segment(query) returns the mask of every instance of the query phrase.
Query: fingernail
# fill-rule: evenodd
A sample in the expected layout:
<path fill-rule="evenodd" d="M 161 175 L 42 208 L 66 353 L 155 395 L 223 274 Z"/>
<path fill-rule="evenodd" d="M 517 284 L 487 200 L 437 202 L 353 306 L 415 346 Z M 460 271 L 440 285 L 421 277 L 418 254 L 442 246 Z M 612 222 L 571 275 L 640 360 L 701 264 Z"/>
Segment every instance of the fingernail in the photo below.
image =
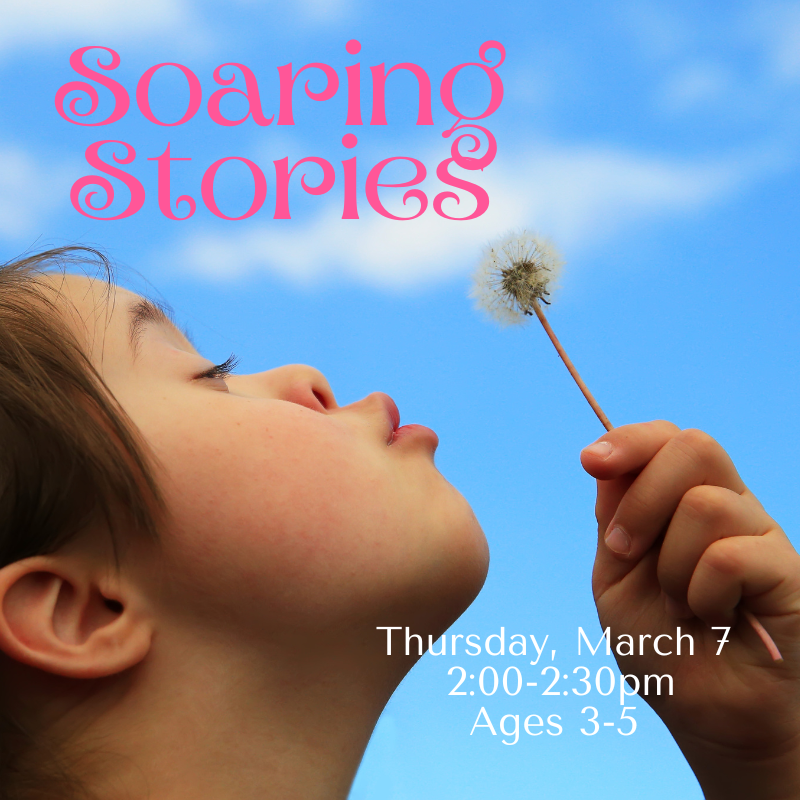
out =
<path fill-rule="evenodd" d="M 606 534 L 604 541 L 607 547 L 618 555 L 626 555 L 630 552 L 631 546 L 631 541 L 629 536 L 620 526 L 616 525 Z"/>
<path fill-rule="evenodd" d="M 612 444 L 606 441 L 599 441 L 584 448 L 583 452 L 593 455 L 605 460 L 610 456 L 614 449 Z"/>

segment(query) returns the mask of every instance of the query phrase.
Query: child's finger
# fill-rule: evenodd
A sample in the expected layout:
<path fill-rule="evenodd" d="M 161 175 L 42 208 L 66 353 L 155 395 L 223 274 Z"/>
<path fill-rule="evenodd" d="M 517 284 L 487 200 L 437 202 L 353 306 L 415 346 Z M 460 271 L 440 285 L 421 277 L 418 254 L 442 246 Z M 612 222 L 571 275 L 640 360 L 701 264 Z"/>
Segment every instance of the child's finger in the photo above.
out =
<path fill-rule="evenodd" d="M 670 438 L 680 432 L 679 428 L 670 422 L 658 421 L 621 426 L 607 433 L 580 453 L 582 465 L 587 472 L 598 479 L 597 489 L 596 516 L 601 534 L 605 532 L 621 500 L 636 476 Z"/>
<path fill-rule="evenodd" d="M 609 523 L 613 517 L 621 500 L 636 478 L 636 473 L 629 473 L 615 479 L 606 481 L 597 480 L 597 497 L 595 507 L 595 514 L 598 525 L 599 543 L 602 544 L 602 540 Z"/>
<path fill-rule="evenodd" d="M 694 486 L 683 495 L 670 523 L 660 550 L 657 572 L 659 583 L 665 594 L 682 604 L 686 602 L 688 589 L 694 572 L 706 549 L 720 539 L 742 536 L 760 536 L 777 527 L 776 523 L 769 517 L 755 497 L 749 491 L 741 495 L 726 488 L 709 485 Z"/>
<path fill-rule="evenodd" d="M 731 625 L 736 617 L 736 607 L 743 598 L 753 598 L 746 606 L 756 615 L 779 616 L 800 614 L 800 558 L 783 534 L 777 530 L 758 537 L 745 536 L 721 539 L 709 546 L 698 563 L 688 588 L 688 603 L 694 614 L 709 624 Z"/>
<path fill-rule="evenodd" d="M 627 425 L 616 428 L 606 433 L 595 442 L 581 451 L 581 462 L 584 469 L 597 480 L 608 481 L 628 473 L 641 470 L 660 449 L 673 437 L 681 431 L 677 426 L 669 422 L 659 420 L 650 422 Z"/>
<path fill-rule="evenodd" d="M 606 547 L 618 557 L 634 564 L 666 529 L 671 518 L 685 493 L 696 486 L 707 484 L 723 487 L 742 494 L 746 488 L 728 455 L 716 441 L 701 431 L 689 429 L 676 434 L 664 445 L 641 472 L 620 502 L 604 536 Z"/>

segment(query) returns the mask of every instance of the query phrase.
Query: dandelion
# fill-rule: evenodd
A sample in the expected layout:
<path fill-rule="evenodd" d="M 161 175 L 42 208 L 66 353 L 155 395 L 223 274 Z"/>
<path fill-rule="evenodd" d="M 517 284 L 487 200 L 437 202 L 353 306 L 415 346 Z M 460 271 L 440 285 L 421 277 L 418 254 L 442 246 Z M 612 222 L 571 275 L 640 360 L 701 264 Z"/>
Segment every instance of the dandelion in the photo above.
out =
<path fill-rule="evenodd" d="M 477 305 L 504 325 L 524 323 L 527 317 L 536 314 L 568 370 L 606 430 L 613 427 L 575 368 L 548 322 L 540 305 L 540 301 L 548 305 L 550 282 L 558 277 L 563 261 L 553 245 L 548 241 L 523 230 L 518 233 L 512 232 L 487 246 L 477 270 L 471 296 L 477 299 Z"/>
<path fill-rule="evenodd" d="M 530 233 L 526 230 L 509 233 L 486 247 L 476 272 L 474 286 L 469 294 L 477 300 L 477 306 L 487 312 L 503 325 L 525 323 L 527 317 L 536 315 L 565 365 L 607 432 L 614 428 L 580 376 L 554 332 L 539 303 L 549 304 L 549 285 L 558 275 L 563 262 L 551 243 Z M 772 638 L 754 615 L 745 609 L 743 615 L 762 641 L 774 661 L 783 661 L 782 657 Z"/>
<path fill-rule="evenodd" d="M 549 305 L 547 298 L 550 294 L 548 288 L 558 276 L 563 262 L 551 243 L 524 230 L 519 233 L 511 232 L 485 248 L 483 258 L 478 267 L 472 294 L 479 306 L 504 325 L 524 323 L 526 315 L 531 315 L 535 302 L 539 300 Z"/>

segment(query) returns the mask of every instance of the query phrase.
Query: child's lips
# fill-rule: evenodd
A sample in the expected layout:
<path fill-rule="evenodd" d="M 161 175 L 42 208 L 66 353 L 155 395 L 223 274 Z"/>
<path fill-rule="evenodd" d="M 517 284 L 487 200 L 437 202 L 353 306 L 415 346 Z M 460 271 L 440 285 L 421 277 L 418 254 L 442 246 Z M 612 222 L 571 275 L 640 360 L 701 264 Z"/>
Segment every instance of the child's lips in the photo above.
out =
<path fill-rule="evenodd" d="M 411 424 L 400 426 L 400 414 L 396 404 L 391 397 L 384 393 L 378 392 L 386 411 L 388 420 L 391 426 L 387 436 L 387 445 L 393 445 L 411 437 L 427 440 L 433 452 L 438 445 L 438 436 L 433 430 L 418 424 Z"/>
<path fill-rule="evenodd" d="M 410 424 L 397 428 L 393 433 L 390 444 L 396 444 L 411 438 L 422 440 L 426 440 L 432 451 L 435 451 L 439 442 L 438 435 L 431 429 L 425 426 L 417 424 Z"/>

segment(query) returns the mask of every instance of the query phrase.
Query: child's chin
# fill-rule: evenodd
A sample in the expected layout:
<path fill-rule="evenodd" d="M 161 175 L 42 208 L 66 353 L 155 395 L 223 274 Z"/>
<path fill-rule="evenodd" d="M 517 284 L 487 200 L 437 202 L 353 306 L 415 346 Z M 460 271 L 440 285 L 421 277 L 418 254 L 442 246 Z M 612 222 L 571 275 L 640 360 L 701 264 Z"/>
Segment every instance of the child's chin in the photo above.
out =
<path fill-rule="evenodd" d="M 435 637 L 440 635 L 461 616 L 477 597 L 485 582 L 488 573 L 489 557 L 488 544 L 482 529 L 470 507 L 462 497 L 463 516 L 456 530 L 452 530 L 445 547 L 437 555 L 432 569 L 427 576 L 429 599 L 420 610 L 425 619 L 426 631 Z"/>
<path fill-rule="evenodd" d="M 485 583 L 488 572 L 489 562 L 489 551 L 488 544 L 482 529 L 472 514 L 473 525 L 465 535 L 461 550 L 454 566 L 456 574 L 452 582 L 452 608 L 449 621 L 446 621 L 445 629 L 455 621 L 469 607 L 479 594 Z"/>

